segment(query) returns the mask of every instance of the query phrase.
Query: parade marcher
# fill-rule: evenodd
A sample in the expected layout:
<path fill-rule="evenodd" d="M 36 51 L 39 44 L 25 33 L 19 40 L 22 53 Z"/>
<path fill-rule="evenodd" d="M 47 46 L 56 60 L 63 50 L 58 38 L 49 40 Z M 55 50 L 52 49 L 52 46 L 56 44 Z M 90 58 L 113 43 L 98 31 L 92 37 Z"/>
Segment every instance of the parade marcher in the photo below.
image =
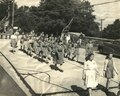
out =
<path fill-rule="evenodd" d="M 28 37 L 26 33 L 24 36 L 23 49 L 22 51 L 26 53 L 27 53 L 27 49 Z"/>
<path fill-rule="evenodd" d="M 53 65 L 54 63 L 56 67 L 57 64 L 57 56 L 58 58 L 57 54 L 57 50 L 58 42 L 56 42 L 54 41 L 52 45 L 52 50 L 51 55 L 53 59 Z"/>
<path fill-rule="evenodd" d="M 42 49 L 43 53 L 43 58 L 45 58 L 46 63 L 50 63 L 48 61 L 48 41 L 47 40 L 49 39 L 45 38 L 44 37 L 44 42 L 42 43 L 44 43 L 42 47 L 43 47 L 43 51 Z"/>
<path fill-rule="evenodd" d="M 17 37 L 17 43 L 19 39 L 19 30 L 16 30 L 15 34 Z"/>
<path fill-rule="evenodd" d="M 15 52 L 15 48 L 17 48 L 17 37 L 14 33 L 12 36 L 11 34 L 11 42 L 10 42 L 12 49 L 12 50 L 10 51 Z"/>
<path fill-rule="evenodd" d="M 23 32 L 22 35 L 20 39 L 20 50 L 23 50 L 24 48 L 24 46 L 25 36 Z"/>
<path fill-rule="evenodd" d="M 52 46 L 53 42 L 49 39 L 48 40 L 48 59 L 51 60 L 53 60 L 51 58 Z"/>
<path fill-rule="evenodd" d="M 104 64 L 104 75 L 106 79 L 107 77 L 106 87 L 108 91 L 109 89 L 110 80 L 115 77 L 113 76 L 115 75 L 114 72 L 117 74 L 118 74 L 118 72 L 116 68 L 115 64 L 113 60 L 113 54 L 111 52 L 106 58 Z"/>
<path fill-rule="evenodd" d="M 69 40 L 70 41 L 71 38 L 69 33 L 67 31 L 66 36 L 66 42 L 67 44 Z"/>
<path fill-rule="evenodd" d="M 92 53 L 93 53 L 93 46 L 92 41 L 89 41 L 86 46 L 85 51 L 86 49 L 85 58 L 86 60 L 88 56 L 88 55 Z"/>
<path fill-rule="evenodd" d="M 80 56 L 80 50 L 82 41 L 80 37 L 79 37 L 77 41 L 76 52 L 77 50 L 76 54 L 76 58 L 77 60 L 75 61 L 79 62 Z"/>
<path fill-rule="evenodd" d="M 89 95 L 90 96 L 92 96 L 92 89 L 96 88 L 97 84 L 98 86 L 97 77 L 97 73 L 98 73 L 97 69 L 97 65 L 95 61 L 94 60 L 94 54 L 92 53 L 88 55 L 88 60 L 85 62 L 82 75 L 82 79 L 84 80 L 84 83 L 87 89 L 88 89 Z"/>
<path fill-rule="evenodd" d="M 36 37 L 36 38 L 33 44 L 35 55 L 36 53 L 36 57 L 38 60 L 40 51 L 39 48 L 40 46 L 38 40 L 40 39 Z"/>
<path fill-rule="evenodd" d="M 29 38 L 31 38 L 32 37 L 28 37 L 27 48 L 27 54 L 30 56 L 32 56 L 33 47 L 32 49 L 33 40 Z"/>
<path fill-rule="evenodd" d="M 73 50 L 72 56 L 72 60 L 74 60 L 77 56 L 78 52 L 77 54 L 77 43 L 74 43 L 73 45 L 72 52 Z"/>
<path fill-rule="evenodd" d="M 44 47 L 43 49 L 44 42 L 43 41 L 43 37 L 39 38 L 39 42 L 38 40 L 39 46 L 39 55 L 42 60 L 43 58 L 43 51 Z"/>
<path fill-rule="evenodd" d="M 59 41 L 58 44 L 56 51 L 57 55 L 57 63 L 55 65 L 56 67 L 59 63 L 61 66 L 64 62 L 64 49 L 62 43 L 62 41 Z"/>
<path fill-rule="evenodd" d="M 72 43 L 69 39 L 68 44 L 65 45 L 64 43 L 65 46 L 64 51 L 64 53 L 66 58 L 70 59 L 70 55 L 72 44 L 70 43 Z"/>

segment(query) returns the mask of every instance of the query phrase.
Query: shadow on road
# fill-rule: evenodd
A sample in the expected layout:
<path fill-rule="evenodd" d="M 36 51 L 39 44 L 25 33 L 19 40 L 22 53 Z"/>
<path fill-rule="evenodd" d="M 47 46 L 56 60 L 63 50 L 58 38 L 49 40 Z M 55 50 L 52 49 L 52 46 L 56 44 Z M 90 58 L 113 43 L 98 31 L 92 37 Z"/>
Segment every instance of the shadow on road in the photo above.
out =
<path fill-rule="evenodd" d="M 54 65 L 50 65 L 50 68 L 53 70 L 63 72 L 63 70 Z"/>
<path fill-rule="evenodd" d="M 99 84 L 98 86 L 98 90 L 99 90 L 103 91 L 106 95 L 107 96 L 116 96 L 116 94 L 107 90 L 104 86 Z M 118 94 L 118 96 L 119 96 L 119 95 Z"/>
<path fill-rule="evenodd" d="M 117 96 L 120 96 L 120 89 L 117 94 Z"/>
<path fill-rule="evenodd" d="M 87 90 L 82 89 L 84 88 L 79 87 L 76 85 L 72 85 L 71 87 L 74 92 L 75 92 L 80 96 L 88 96 L 89 95 Z"/>

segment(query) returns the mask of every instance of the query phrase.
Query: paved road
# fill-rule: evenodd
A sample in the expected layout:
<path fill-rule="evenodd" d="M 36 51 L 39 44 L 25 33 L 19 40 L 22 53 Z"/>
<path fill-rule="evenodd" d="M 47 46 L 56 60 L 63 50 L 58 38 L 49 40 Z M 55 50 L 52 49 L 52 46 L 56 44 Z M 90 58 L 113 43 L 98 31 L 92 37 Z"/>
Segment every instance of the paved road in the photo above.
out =
<path fill-rule="evenodd" d="M 2 52 L 3 52 L 21 74 L 24 78 L 24 80 L 28 83 L 35 93 L 40 94 L 47 94 L 48 96 L 52 95 L 59 96 L 87 96 L 87 92 L 86 91 L 81 77 L 83 65 L 80 63 L 76 63 L 76 62 L 65 59 L 65 62 L 61 68 L 63 71 L 64 72 L 59 72 L 62 70 L 57 70 L 53 65 L 51 60 L 49 64 L 44 63 L 46 62 L 41 62 L 28 56 L 24 53 L 18 50 L 15 54 L 9 52 L 10 47 L 7 45 Z M 100 85 L 99 86 L 98 90 L 96 90 L 93 92 L 93 96 L 116 96 L 119 90 L 118 89 L 116 86 L 118 86 L 118 84 L 112 81 L 111 84 L 111 88 L 109 94 L 106 94 L 104 88 L 106 80 L 106 79 L 101 76 L 97 76 L 99 77 L 98 80 Z M 102 76 L 103 65 L 104 59 L 105 57 L 106 56 L 95 53 L 95 61 L 97 62 L 99 71 Z M 81 56 L 80 61 L 84 62 L 84 49 L 81 49 Z M 118 70 L 119 68 L 120 59 L 114 58 L 117 65 Z M 114 81 L 119 81 L 119 75 L 117 78 L 117 75 L 114 79 Z M 15 79 L 18 77 L 15 75 L 16 76 Z M 18 82 L 17 79 L 16 82 Z"/>

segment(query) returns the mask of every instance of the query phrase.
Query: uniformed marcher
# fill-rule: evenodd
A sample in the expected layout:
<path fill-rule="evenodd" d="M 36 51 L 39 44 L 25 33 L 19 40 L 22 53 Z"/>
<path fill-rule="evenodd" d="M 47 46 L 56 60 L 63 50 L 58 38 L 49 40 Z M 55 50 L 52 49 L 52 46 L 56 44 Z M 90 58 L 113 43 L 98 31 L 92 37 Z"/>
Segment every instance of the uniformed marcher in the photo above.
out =
<path fill-rule="evenodd" d="M 27 53 L 29 56 L 33 56 L 32 55 L 33 47 L 32 49 L 33 40 L 29 38 L 32 38 L 30 37 L 28 38 L 27 49 Z"/>
<path fill-rule="evenodd" d="M 39 39 L 37 36 L 33 44 L 35 55 L 36 53 L 36 57 L 38 60 L 39 56 L 40 50 L 39 48 L 40 46 L 38 41 Z"/>
<path fill-rule="evenodd" d="M 24 50 L 24 46 L 25 36 L 23 32 L 22 35 L 20 39 L 20 50 Z"/>
<path fill-rule="evenodd" d="M 10 42 L 12 49 L 12 50 L 10 51 L 15 52 L 15 48 L 17 48 L 17 37 L 14 33 L 11 37 L 11 42 Z"/>
<path fill-rule="evenodd" d="M 58 58 L 57 54 L 57 50 L 58 42 L 56 42 L 54 41 L 52 45 L 52 50 L 51 55 L 53 59 L 53 64 L 57 65 L 57 58 Z"/>
<path fill-rule="evenodd" d="M 42 43 L 44 43 L 42 47 L 43 47 L 43 51 L 42 49 L 43 53 L 43 57 L 45 58 L 46 63 L 48 63 L 48 43 L 47 38 L 44 38 L 44 42 Z"/>
<path fill-rule="evenodd" d="M 64 62 L 64 49 L 62 43 L 62 41 L 59 41 L 57 47 L 56 51 L 57 53 L 57 63 L 55 65 L 56 67 L 59 63 L 61 66 Z"/>
<path fill-rule="evenodd" d="M 80 37 L 79 37 L 77 41 L 76 52 L 76 58 L 77 60 L 75 61 L 79 62 L 80 60 L 80 54 L 81 42 L 82 41 Z"/>
<path fill-rule="evenodd" d="M 72 56 L 72 60 L 76 60 L 74 59 L 76 58 L 78 53 L 76 52 L 78 51 L 77 48 L 77 43 L 73 44 L 73 46 L 72 50 L 73 50 Z"/>

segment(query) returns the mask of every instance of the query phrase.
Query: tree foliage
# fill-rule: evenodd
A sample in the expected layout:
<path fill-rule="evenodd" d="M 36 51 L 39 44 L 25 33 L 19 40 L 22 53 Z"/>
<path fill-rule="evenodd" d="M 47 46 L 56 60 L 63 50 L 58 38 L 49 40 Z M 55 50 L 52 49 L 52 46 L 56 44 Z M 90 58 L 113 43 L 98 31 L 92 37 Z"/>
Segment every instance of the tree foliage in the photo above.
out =
<path fill-rule="evenodd" d="M 95 16 L 92 14 L 94 11 L 92 7 L 88 1 L 84 0 L 84 2 L 75 2 L 78 0 L 42 0 L 39 5 L 38 7 L 33 6 L 31 7 L 23 6 L 19 8 L 18 7 L 16 11 L 15 9 L 15 23 L 14 25 L 19 27 L 25 32 L 30 32 L 31 30 L 35 30 L 35 32 L 39 34 L 39 33 L 43 31 L 48 34 L 60 35 L 63 29 L 70 21 L 74 16 L 74 19 L 70 28 L 70 31 L 77 32 L 82 32 L 86 35 L 91 36 L 97 36 L 95 35 L 99 32 L 99 28 L 98 25 L 95 21 Z M 2 17 L 1 15 L 0 17 Z"/>
<path fill-rule="evenodd" d="M 96 33 L 99 32 L 98 24 L 93 20 L 95 20 L 95 16 L 92 14 L 94 11 L 91 6 L 90 4 L 91 3 L 87 1 L 79 3 L 75 3 L 75 1 L 73 0 L 46 0 L 43 2 L 41 2 L 39 6 L 37 12 L 39 14 L 34 14 L 37 15 L 39 17 L 39 21 L 37 25 L 39 27 L 36 27 L 38 32 L 41 31 L 43 31 L 50 34 L 52 33 L 56 35 L 60 35 L 62 31 L 63 28 L 70 22 L 71 18 L 75 17 L 74 18 L 74 19 L 70 29 L 70 31 L 78 32 L 82 32 L 86 34 L 87 35 L 92 36 L 96 36 Z"/>
<path fill-rule="evenodd" d="M 0 5 L 0 22 L 4 17 L 5 19 L 5 17 L 9 19 L 9 20 L 11 24 L 12 19 L 12 15 L 13 5 L 13 0 L 1 0 Z M 15 12 L 17 9 L 17 5 L 18 4 L 14 3 L 15 7 L 14 5 Z M 11 16 L 8 16 L 8 12 L 9 14 Z"/>
<path fill-rule="evenodd" d="M 118 19 L 116 19 L 113 24 L 108 25 L 103 31 L 103 36 L 104 38 L 115 39 L 119 39 L 120 37 L 120 20 Z"/>

